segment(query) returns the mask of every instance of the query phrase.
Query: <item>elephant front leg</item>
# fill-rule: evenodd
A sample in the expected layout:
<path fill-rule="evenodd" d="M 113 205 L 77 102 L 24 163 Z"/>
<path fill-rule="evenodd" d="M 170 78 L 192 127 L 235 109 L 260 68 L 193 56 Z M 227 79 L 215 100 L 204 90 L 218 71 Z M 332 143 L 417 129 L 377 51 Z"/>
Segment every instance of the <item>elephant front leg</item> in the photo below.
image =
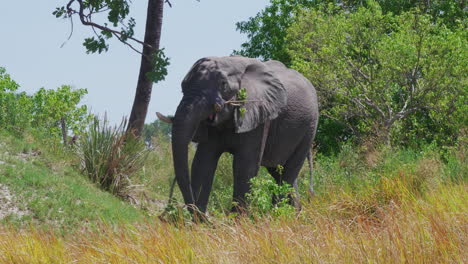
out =
<path fill-rule="evenodd" d="M 234 203 L 231 211 L 240 213 L 244 212 L 244 211 L 247 206 L 246 198 L 246 194 L 250 191 L 251 186 L 250 179 L 256 176 L 259 170 L 260 146 L 252 148 L 244 149 L 239 151 L 234 154 L 233 165 L 234 180 L 233 201 Z"/>
<path fill-rule="evenodd" d="M 206 210 L 209 199 L 209 195 L 211 191 L 213 180 L 217 165 L 219 159 L 222 152 L 217 148 L 215 144 L 205 143 L 200 143 L 197 148 L 192 164 L 192 177 L 191 182 L 192 188 L 194 195 L 195 200 L 195 204 L 200 212 L 205 212 Z"/>

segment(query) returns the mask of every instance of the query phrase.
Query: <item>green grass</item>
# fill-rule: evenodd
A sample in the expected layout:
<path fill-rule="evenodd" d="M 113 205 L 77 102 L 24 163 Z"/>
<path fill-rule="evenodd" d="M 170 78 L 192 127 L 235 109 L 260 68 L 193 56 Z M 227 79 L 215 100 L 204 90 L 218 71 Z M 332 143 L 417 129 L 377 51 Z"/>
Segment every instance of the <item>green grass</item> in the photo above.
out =
<path fill-rule="evenodd" d="M 32 224 L 67 232 L 79 228 L 91 226 L 98 222 L 121 224 L 144 220 L 145 213 L 122 201 L 109 193 L 101 190 L 78 171 L 70 165 L 65 155 L 60 162 L 58 157 L 46 156 L 38 146 L 36 142 L 28 143 L 4 134 L 0 138 L 8 154 L 2 153 L 0 157 L 5 163 L 0 166 L 0 183 L 7 185 L 17 198 L 21 207 L 28 209 L 31 213 L 20 218 L 16 217 L 8 217 L 2 222 L 19 226 Z"/>

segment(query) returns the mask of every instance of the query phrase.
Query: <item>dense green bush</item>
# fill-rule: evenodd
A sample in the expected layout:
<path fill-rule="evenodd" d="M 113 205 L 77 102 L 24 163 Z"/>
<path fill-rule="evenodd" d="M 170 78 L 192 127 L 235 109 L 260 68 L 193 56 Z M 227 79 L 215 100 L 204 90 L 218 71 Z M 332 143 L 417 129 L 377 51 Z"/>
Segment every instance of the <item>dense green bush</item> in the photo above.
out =
<path fill-rule="evenodd" d="M 351 13 L 340 11 L 332 12 L 314 9 L 301 15 L 298 21 L 290 27 L 287 39 L 287 47 L 292 58 L 292 67 L 305 75 L 317 87 L 322 116 L 336 121 L 346 127 L 352 136 L 362 142 L 372 138 L 378 143 L 397 144 L 424 139 L 426 142 L 435 141 L 441 144 L 455 144 L 460 132 L 466 124 L 466 114 L 468 110 L 466 100 L 468 48 L 467 33 L 462 26 L 451 29 L 438 22 L 434 23 L 431 16 L 423 14 L 417 10 L 404 12 L 399 15 L 385 14 L 376 2 L 368 1 L 367 8 L 362 7 Z"/>
<path fill-rule="evenodd" d="M 80 101 L 87 92 L 87 89 L 74 89 L 68 85 L 63 85 L 55 90 L 49 90 L 42 88 L 31 97 L 33 104 L 33 109 L 32 126 L 37 129 L 41 128 L 55 136 L 61 136 L 60 121 L 63 118 L 65 122 L 66 129 L 75 134 L 81 134 L 84 130 L 91 119 L 91 115 L 88 112 L 86 105 L 80 105 Z"/>
<path fill-rule="evenodd" d="M 32 119 L 32 99 L 24 93 L 17 93 L 19 86 L 6 72 L 4 68 L 0 67 L 0 127 L 3 128 L 21 131 L 29 127 Z"/>

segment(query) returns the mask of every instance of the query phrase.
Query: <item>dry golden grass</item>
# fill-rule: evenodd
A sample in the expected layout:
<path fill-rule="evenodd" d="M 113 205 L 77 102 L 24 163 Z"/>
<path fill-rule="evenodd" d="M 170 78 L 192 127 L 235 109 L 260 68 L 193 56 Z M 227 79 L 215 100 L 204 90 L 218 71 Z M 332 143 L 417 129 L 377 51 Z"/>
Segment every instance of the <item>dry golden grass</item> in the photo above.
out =
<path fill-rule="evenodd" d="M 92 231 L 80 231 L 63 237 L 30 229 L 26 230 L 0 229 L 0 263 L 468 263 L 468 184 L 439 184 L 421 194 L 410 191 L 402 177 L 385 181 L 371 193 L 361 196 L 338 191 L 326 197 L 319 197 L 307 204 L 299 215 L 273 219 L 266 217 L 253 220 L 247 217 L 234 220 L 214 219 L 212 224 L 179 226 L 155 221 L 137 226 L 102 227 Z"/>

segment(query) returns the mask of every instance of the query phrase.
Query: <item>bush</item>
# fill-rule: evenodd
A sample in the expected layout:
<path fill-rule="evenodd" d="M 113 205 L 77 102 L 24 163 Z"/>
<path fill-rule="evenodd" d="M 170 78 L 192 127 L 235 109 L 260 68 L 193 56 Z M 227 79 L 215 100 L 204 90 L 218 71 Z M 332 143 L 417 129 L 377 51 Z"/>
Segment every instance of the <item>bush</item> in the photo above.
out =
<path fill-rule="evenodd" d="M 24 92 L 18 93 L 19 84 L 12 80 L 4 68 L 0 67 L 0 121 L 1 127 L 12 131 L 21 133 L 32 128 L 36 131 L 45 134 L 54 141 L 58 141 L 62 138 L 61 123 L 62 119 L 65 126 L 65 132 L 69 131 L 80 135 L 91 119 L 91 115 L 88 112 L 86 105 L 79 106 L 81 100 L 88 90 L 84 89 L 74 89 L 68 85 L 63 85 L 55 90 L 42 88 L 33 95 L 28 95 Z"/>
<path fill-rule="evenodd" d="M 251 179 L 251 191 L 247 195 L 247 199 L 249 203 L 249 212 L 255 216 L 263 216 L 270 213 L 274 217 L 291 215 L 295 212 L 295 208 L 289 204 L 290 200 L 289 196 L 295 190 L 288 184 L 278 185 L 270 175 L 265 175 L 259 174 L 258 176 Z M 277 197 L 277 202 L 273 203 L 272 197 Z"/>
<path fill-rule="evenodd" d="M 12 130 L 18 131 L 22 132 L 25 128 L 29 127 L 30 121 L 32 118 L 32 102 L 31 98 L 24 93 L 16 93 L 17 89 L 19 88 L 19 84 L 12 80 L 9 74 L 7 74 L 4 68 L 0 67 L 0 124 L 2 128 L 6 128 Z"/>
<path fill-rule="evenodd" d="M 339 7 L 334 13 L 327 9 L 312 9 L 300 14 L 296 22 L 288 30 L 286 47 L 292 60 L 290 66 L 300 72 L 316 86 L 321 110 L 321 116 L 339 123 L 328 127 L 319 126 L 319 135 L 328 133 L 342 135 L 334 139 L 345 140 L 352 137 L 362 143 L 372 138 L 377 144 L 381 143 L 398 145 L 402 143 L 420 146 L 432 142 L 442 145 L 456 145 L 461 130 L 466 127 L 466 81 L 465 74 L 468 70 L 466 62 L 468 57 L 465 24 L 450 29 L 440 21 L 434 22 L 432 17 L 416 9 L 397 14 L 383 12 L 381 7 L 376 1 L 367 1 L 367 7 L 358 8 L 355 12 L 342 11 Z M 337 125 L 344 125 L 347 129 L 337 129 Z"/>
<path fill-rule="evenodd" d="M 99 184 L 103 189 L 126 199 L 132 198 L 131 193 L 132 187 L 130 179 L 138 170 L 142 168 L 146 159 L 148 153 L 143 142 L 125 131 L 127 120 L 123 120 L 119 126 L 111 127 L 105 118 L 102 122 L 96 117 L 89 127 L 89 131 L 81 138 L 78 149 L 84 171 L 92 181 Z"/>

